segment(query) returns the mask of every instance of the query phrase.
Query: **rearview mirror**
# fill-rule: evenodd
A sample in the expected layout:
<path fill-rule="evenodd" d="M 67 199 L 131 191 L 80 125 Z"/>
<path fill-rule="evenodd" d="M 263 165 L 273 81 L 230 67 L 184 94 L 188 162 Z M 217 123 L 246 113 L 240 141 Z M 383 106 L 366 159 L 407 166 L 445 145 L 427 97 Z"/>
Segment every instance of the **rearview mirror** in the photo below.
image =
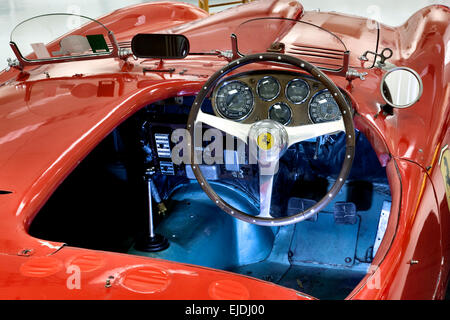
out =
<path fill-rule="evenodd" d="M 173 59 L 181 59 L 186 57 L 189 52 L 189 41 L 184 35 L 164 34 L 138 34 L 133 37 L 131 44 L 132 51 L 135 56 L 141 58 Z"/>
<path fill-rule="evenodd" d="M 405 67 L 397 67 L 388 71 L 383 77 L 381 84 L 381 93 L 385 101 L 391 106 L 397 108 L 406 108 L 417 102 L 421 97 L 423 90 L 423 85 L 420 76 L 412 69 Z"/>

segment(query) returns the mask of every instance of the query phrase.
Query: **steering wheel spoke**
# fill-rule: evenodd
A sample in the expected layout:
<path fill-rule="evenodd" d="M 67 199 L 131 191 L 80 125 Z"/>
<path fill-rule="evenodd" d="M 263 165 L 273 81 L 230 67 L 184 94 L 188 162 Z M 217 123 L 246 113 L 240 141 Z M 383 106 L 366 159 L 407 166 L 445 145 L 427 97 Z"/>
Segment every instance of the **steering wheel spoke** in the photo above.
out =
<path fill-rule="evenodd" d="M 291 127 L 285 127 L 288 134 L 288 144 L 289 146 L 309 139 L 318 137 L 323 135 L 335 133 L 336 132 L 345 131 L 345 128 L 343 119 L 339 119 L 339 120 L 328 122 L 313 124 Z"/>
<path fill-rule="evenodd" d="M 201 122 L 236 137 L 242 141 L 248 144 L 248 137 L 251 126 L 250 124 L 245 124 L 219 117 L 205 113 L 199 110 L 197 117 L 196 122 Z"/>
<path fill-rule="evenodd" d="M 270 213 L 272 192 L 273 186 L 274 177 L 278 169 L 279 161 L 270 161 L 268 162 L 258 161 L 259 173 L 260 200 L 260 212 L 258 216 L 260 218 L 274 218 Z"/>

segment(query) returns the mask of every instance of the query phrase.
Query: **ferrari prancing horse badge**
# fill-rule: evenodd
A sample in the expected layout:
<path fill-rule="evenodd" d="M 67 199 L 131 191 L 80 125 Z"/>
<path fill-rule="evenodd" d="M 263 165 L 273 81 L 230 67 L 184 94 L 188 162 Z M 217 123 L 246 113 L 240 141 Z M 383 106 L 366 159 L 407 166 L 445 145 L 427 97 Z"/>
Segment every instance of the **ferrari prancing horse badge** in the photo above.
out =
<path fill-rule="evenodd" d="M 268 151 L 266 150 L 270 150 L 272 147 L 272 141 L 273 137 L 272 137 L 271 133 L 267 132 L 260 134 L 257 139 L 258 146 L 262 149 Z"/>

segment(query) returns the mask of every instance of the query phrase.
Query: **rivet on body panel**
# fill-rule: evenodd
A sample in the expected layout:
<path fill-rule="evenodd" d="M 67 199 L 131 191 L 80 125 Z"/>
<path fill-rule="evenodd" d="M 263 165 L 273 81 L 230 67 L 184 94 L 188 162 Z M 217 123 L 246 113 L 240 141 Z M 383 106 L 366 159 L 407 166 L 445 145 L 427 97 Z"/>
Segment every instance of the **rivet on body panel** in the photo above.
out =
<path fill-rule="evenodd" d="M 110 288 L 112 285 L 112 281 L 114 278 L 114 276 L 109 276 L 105 283 L 105 288 Z"/>
<path fill-rule="evenodd" d="M 31 256 L 33 254 L 34 250 L 32 249 L 23 249 L 19 251 L 18 254 L 20 256 Z"/>

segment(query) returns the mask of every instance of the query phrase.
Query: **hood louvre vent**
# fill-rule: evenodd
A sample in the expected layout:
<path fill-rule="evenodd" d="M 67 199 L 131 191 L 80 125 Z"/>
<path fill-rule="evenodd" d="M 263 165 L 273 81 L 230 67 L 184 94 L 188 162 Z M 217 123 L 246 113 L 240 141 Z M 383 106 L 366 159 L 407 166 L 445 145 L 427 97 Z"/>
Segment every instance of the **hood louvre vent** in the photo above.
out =
<path fill-rule="evenodd" d="M 286 54 L 292 55 L 326 69 L 337 70 L 341 69 L 344 63 L 344 59 L 345 51 L 333 49 L 301 45 L 297 44 L 292 44 L 287 46 L 285 50 Z"/>

